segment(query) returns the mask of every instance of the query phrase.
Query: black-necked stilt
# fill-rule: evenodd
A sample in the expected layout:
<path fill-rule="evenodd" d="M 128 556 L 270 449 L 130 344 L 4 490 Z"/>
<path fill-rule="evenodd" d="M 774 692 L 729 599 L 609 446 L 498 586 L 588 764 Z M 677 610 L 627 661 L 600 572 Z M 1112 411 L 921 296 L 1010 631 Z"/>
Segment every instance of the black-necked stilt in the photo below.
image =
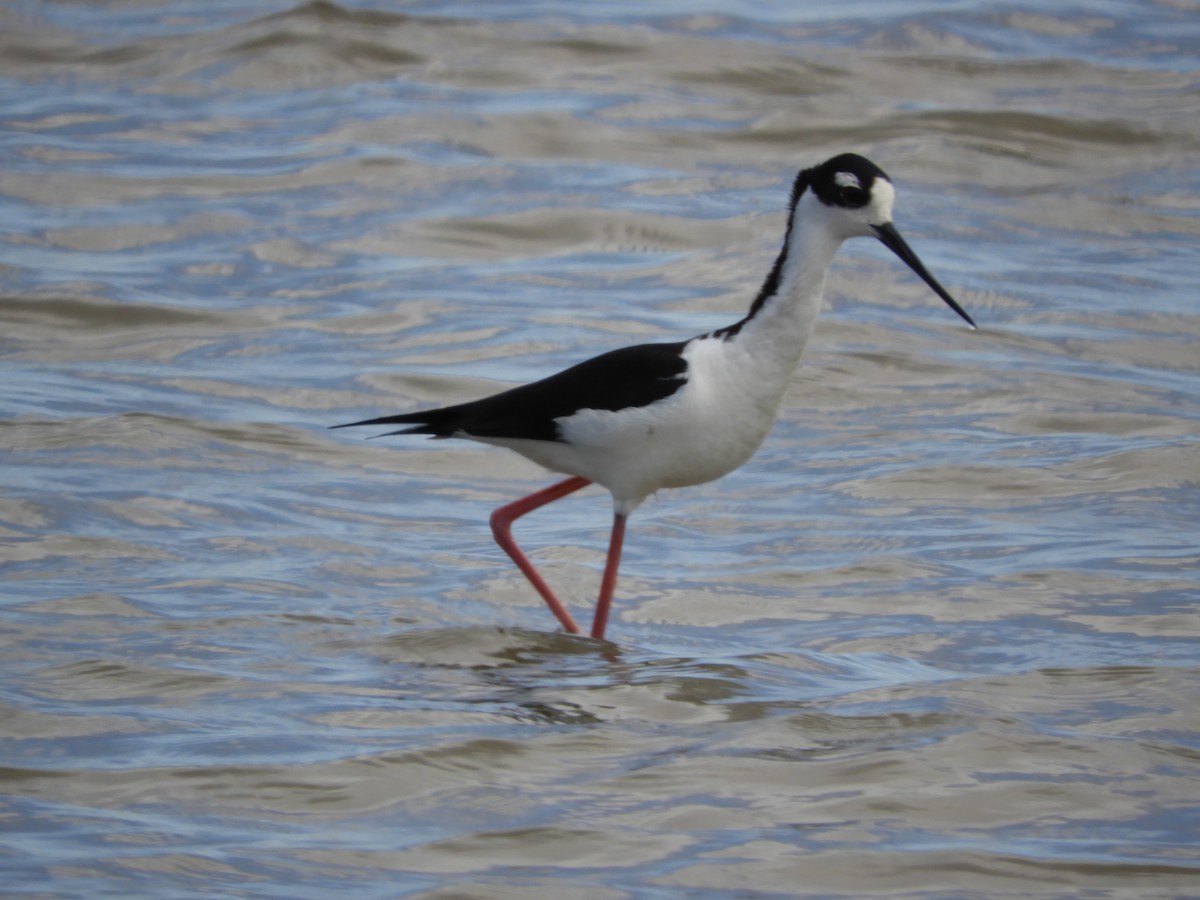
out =
<path fill-rule="evenodd" d="M 844 239 L 861 236 L 877 236 L 974 329 L 974 321 L 931 275 L 892 224 L 893 184 L 882 170 L 862 156 L 845 153 L 798 174 L 793 185 L 784 245 L 747 315 L 730 326 L 682 342 L 633 346 L 605 353 L 545 379 L 472 402 L 436 409 L 375 418 L 334 427 L 396 424 L 409 426 L 387 434 L 424 434 L 439 438 L 459 437 L 506 447 L 549 469 L 572 477 L 495 510 L 490 519 L 495 539 L 535 587 L 567 632 L 580 633 L 579 626 L 511 537 L 511 525 L 517 518 L 594 482 L 608 489 L 614 500 L 614 520 L 591 636 L 603 639 L 617 575 L 627 517 L 654 491 L 714 480 L 744 463 L 759 446 L 773 423 L 786 386 L 813 328 L 821 304 L 827 269 Z"/>

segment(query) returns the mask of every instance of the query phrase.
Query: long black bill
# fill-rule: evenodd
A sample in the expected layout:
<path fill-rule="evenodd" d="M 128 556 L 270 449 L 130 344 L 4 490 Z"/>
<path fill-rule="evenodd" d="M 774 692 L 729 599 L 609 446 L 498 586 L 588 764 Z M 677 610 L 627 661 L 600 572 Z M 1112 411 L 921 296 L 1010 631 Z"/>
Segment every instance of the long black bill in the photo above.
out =
<path fill-rule="evenodd" d="M 901 236 L 893 224 L 889 222 L 882 225 L 872 226 L 881 242 L 890 249 L 918 275 L 953 310 L 974 329 L 978 327 L 968 314 L 951 296 L 929 272 L 915 253 Z"/>

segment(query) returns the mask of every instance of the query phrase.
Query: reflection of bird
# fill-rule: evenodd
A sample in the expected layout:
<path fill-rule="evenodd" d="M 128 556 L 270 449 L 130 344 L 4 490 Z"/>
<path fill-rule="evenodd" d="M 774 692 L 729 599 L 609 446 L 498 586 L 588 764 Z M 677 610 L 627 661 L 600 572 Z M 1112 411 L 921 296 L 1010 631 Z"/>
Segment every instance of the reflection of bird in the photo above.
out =
<path fill-rule="evenodd" d="M 610 543 L 591 635 L 603 639 L 619 565 L 626 520 L 647 496 L 662 488 L 682 487 L 715 479 L 743 464 L 759 446 L 775 420 L 781 398 L 813 328 L 822 300 L 826 271 L 844 239 L 874 235 L 895 253 L 973 328 L 975 323 L 930 274 L 891 223 L 894 187 L 884 172 L 862 156 L 843 154 L 798 174 L 793 186 L 784 245 L 746 317 L 728 327 L 681 342 L 632 346 L 600 355 L 542 380 L 461 405 L 363 420 L 348 425 L 404 425 L 392 434 L 425 434 L 440 438 L 459 437 L 509 448 L 549 469 L 572 477 L 495 510 L 490 519 L 495 538 L 533 585 L 567 632 L 579 633 L 579 627 L 511 537 L 511 524 L 519 517 L 594 482 L 610 490 L 615 506 Z"/>

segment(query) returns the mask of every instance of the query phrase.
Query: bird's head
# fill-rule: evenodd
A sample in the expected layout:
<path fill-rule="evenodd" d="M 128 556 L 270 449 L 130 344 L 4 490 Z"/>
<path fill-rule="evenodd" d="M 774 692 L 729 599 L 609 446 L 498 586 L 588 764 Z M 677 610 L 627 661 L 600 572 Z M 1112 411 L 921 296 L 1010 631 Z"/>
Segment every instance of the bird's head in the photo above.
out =
<path fill-rule="evenodd" d="M 828 229 L 837 240 L 863 236 L 876 237 L 903 261 L 972 328 L 977 327 L 972 319 L 928 271 L 894 226 L 892 216 L 896 190 L 885 172 L 869 160 L 857 154 L 845 153 L 834 157 L 819 165 L 799 172 L 794 184 L 791 203 L 793 218 L 802 211 L 820 217 L 821 227 Z"/>

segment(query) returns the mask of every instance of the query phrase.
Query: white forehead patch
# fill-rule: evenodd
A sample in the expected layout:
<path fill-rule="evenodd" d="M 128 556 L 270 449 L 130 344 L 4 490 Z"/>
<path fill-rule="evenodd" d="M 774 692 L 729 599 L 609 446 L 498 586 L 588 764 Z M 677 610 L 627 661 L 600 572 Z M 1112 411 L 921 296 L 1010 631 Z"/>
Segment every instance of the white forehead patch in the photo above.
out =
<path fill-rule="evenodd" d="M 837 172 L 834 177 L 835 183 L 840 187 L 851 187 L 861 189 L 861 184 L 857 176 L 849 172 Z"/>
<path fill-rule="evenodd" d="M 876 178 L 873 183 L 872 194 L 872 205 L 881 217 L 883 222 L 891 221 L 895 195 L 894 186 L 885 178 Z"/>

